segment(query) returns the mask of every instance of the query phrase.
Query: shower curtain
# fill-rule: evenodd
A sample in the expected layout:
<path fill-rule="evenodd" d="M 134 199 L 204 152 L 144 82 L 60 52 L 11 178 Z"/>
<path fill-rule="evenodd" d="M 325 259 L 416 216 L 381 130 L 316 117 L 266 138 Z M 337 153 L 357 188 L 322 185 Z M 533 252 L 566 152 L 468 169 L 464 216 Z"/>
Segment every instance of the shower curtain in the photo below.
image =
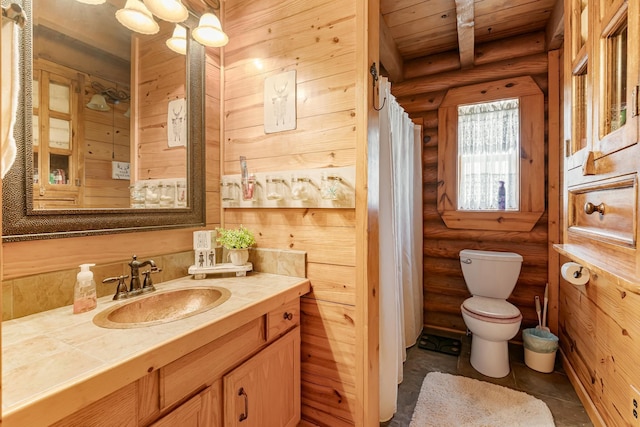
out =
<path fill-rule="evenodd" d="M 0 172 L 0 178 L 3 178 L 15 161 L 17 151 L 15 138 L 13 134 L 18 106 L 18 98 L 20 89 L 19 66 L 19 28 L 15 21 L 3 16 L 1 19 L 1 32 L 0 39 L 2 43 L 0 49 L 0 66 L 2 71 L 0 109 L 0 135 L 1 141 Z"/>
<path fill-rule="evenodd" d="M 423 325 L 422 254 L 422 177 L 421 128 L 415 125 L 390 92 L 390 84 L 386 78 L 380 78 L 380 100 L 386 99 L 380 114 L 380 205 L 379 209 L 380 279 L 380 421 L 388 421 L 397 410 L 397 385 L 402 382 L 403 363 L 406 357 L 406 348 L 415 344 Z"/>

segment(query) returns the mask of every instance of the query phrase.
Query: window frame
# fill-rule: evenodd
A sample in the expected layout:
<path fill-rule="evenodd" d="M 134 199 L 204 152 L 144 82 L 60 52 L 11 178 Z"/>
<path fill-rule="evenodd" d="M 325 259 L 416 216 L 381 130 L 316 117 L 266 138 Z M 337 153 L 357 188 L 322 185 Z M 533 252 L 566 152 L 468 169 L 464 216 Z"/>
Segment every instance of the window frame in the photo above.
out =
<path fill-rule="evenodd" d="M 530 75 L 450 89 L 444 97 L 438 111 L 438 176 L 437 209 L 447 228 L 462 229 L 513 231 L 531 231 L 545 210 L 545 128 L 544 95 Z M 457 162 L 458 155 L 457 150 L 458 105 L 493 101 L 518 97 L 520 105 L 520 209 L 516 211 L 461 211 L 457 209 L 457 175 L 458 171 Z"/>

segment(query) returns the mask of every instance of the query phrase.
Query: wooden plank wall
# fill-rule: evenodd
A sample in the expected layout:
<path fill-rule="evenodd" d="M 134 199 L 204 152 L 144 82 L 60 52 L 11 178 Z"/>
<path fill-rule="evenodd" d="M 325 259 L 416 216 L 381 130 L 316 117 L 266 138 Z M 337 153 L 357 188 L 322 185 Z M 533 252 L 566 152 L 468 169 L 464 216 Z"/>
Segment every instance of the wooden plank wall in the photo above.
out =
<path fill-rule="evenodd" d="M 247 156 L 249 172 L 260 172 L 355 165 L 356 154 L 356 14 L 355 3 L 338 0 L 229 0 L 225 2 L 224 23 L 231 42 L 224 49 L 224 115 L 223 174 L 239 174 L 239 155 Z M 307 251 L 307 273 L 313 292 L 302 300 L 302 416 L 307 422 L 325 426 L 356 425 L 359 410 L 356 395 L 356 268 L 356 214 L 354 209 L 224 209 L 224 223 L 228 228 L 243 224 L 256 233 L 258 247 L 295 249 Z M 263 125 L 263 83 L 265 78 L 289 70 L 297 70 L 297 130 L 265 135 Z"/>
<path fill-rule="evenodd" d="M 546 211 L 531 232 L 506 232 L 448 229 L 438 214 L 436 205 L 438 149 L 438 108 L 447 89 L 510 77 L 531 75 L 545 94 L 545 111 L 547 88 L 547 57 L 544 51 L 544 33 L 535 33 L 513 39 L 513 43 L 489 43 L 479 46 L 476 50 L 475 66 L 468 70 L 460 70 L 458 56 L 442 54 L 406 62 L 404 68 L 405 78 L 410 78 L 392 86 L 392 92 L 416 123 L 423 125 L 424 132 L 423 161 L 424 269 L 424 325 L 450 330 L 467 331 L 460 312 L 460 304 L 470 295 L 463 278 L 458 255 L 459 251 L 466 248 L 483 250 L 510 251 L 520 253 L 524 259 L 522 269 L 516 287 L 509 300 L 519 308 L 523 315 L 522 328 L 534 326 L 537 322 L 534 301 L 534 295 L 542 296 L 547 278 L 547 223 L 548 219 Z M 484 62 L 486 57 L 491 58 L 491 62 Z"/>
<path fill-rule="evenodd" d="M 185 57 L 170 50 L 165 43 L 173 32 L 174 24 L 160 21 L 160 31 L 154 36 L 134 36 L 134 50 L 137 54 L 137 62 L 133 67 L 135 76 L 132 76 L 134 82 L 138 82 L 134 90 L 135 99 L 133 105 L 136 113 L 135 132 L 135 156 L 137 180 L 164 178 L 186 178 L 186 147 L 168 147 L 168 103 L 174 99 L 186 98 L 186 64 Z"/>
<path fill-rule="evenodd" d="M 640 319 L 637 314 L 640 303 L 640 295 L 629 291 L 619 285 L 613 276 L 592 274 L 589 283 L 585 286 L 575 286 L 562 279 L 560 283 L 559 314 L 559 341 L 561 350 L 568 360 L 572 371 L 570 378 L 577 376 L 581 384 L 574 384 L 575 388 L 585 390 L 598 412 L 597 414 L 590 413 L 595 425 L 620 426 L 637 425 L 637 419 L 633 419 L 632 397 L 640 401 L 640 371 L 637 366 L 637 356 L 640 352 L 640 343 L 637 339 L 640 334 Z M 562 263 L 570 260 L 563 257 Z M 632 386 L 638 391 L 633 391 Z"/>
<path fill-rule="evenodd" d="M 129 84 L 124 84 L 93 76 L 87 76 L 83 93 L 84 117 L 84 140 L 82 144 L 84 163 L 83 198 L 83 207 L 90 208 L 126 208 L 130 207 L 129 198 L 129 180 L 112 180 L 112 161 L 130 162 L 130 119 L 124 115 L 130 107 L 129 103 L 108 104 L 111 110 L 106 112 L 91 110 L 85 106 L 96 92 L 91 86 L 91 82 L 95 81 L 107 88 L 113 88 L 130 93 Z"/>

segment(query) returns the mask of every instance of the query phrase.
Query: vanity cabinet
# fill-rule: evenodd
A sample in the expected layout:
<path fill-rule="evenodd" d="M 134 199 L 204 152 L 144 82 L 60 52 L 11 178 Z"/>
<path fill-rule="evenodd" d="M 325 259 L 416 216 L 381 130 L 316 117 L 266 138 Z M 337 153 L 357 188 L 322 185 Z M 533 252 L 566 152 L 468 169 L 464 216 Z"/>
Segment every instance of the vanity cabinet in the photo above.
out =
<path fill-rule="evenodd" d="M 300 420 L 300 305 L 297 297 L 257 318 L 248 321 L 243 325 L 152 372 L 123 388 L 56 423 L 56 427 L 70 426 L 99 427 L 109 426 L 196 427 L 249 426 L 296 426 Z M 242 413 L 247 416 L 240 422 Z"/>

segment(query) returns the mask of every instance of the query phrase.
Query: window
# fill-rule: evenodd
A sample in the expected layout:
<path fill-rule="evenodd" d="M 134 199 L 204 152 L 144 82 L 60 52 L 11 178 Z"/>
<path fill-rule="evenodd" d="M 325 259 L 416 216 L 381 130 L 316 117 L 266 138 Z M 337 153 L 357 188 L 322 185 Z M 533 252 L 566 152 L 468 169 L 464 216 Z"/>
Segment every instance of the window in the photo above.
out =
<path fill-rule="evenodd" d="M 530 231 L 544 212 L 545 204 L 544 154 L 545 150 L 544 95 L 530 76 L 509 79 L 450 89 L 440 105 L 438 119 L 438 211 L 448 228 L 513 231 Z M 504 210 L 500 198 L 502 194 L 500 181 L 504 181 Z"/>
<path fill-rule="evenodd" d="M 459 105 L 458 110 L 458 210 L 519 210 L 519 102 L 517 98 L 486 103 Z"/>
<path fill-rule="evenodd" d="M 625 25 L 610 35 L 604 40 L 606 53 L 606 61 L 604 69 L 605 96 L 604 99 L 604 121 L 602 125 L 601 137 L 617 130 L 626 124 L 627 64 L 627 27 L 625 21 Z"/>

